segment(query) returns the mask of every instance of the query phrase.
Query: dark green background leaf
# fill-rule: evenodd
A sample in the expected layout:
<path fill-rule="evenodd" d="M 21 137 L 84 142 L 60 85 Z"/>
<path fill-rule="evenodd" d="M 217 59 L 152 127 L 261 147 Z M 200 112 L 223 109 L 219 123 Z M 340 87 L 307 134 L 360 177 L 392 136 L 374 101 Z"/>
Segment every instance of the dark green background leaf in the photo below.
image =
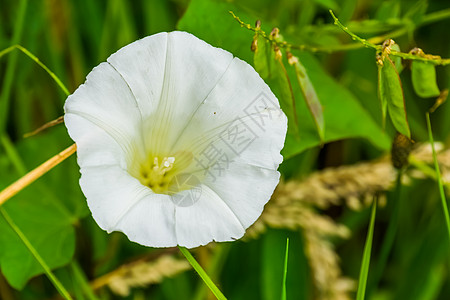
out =
<path fill-rule="evenodd" d="M 436 97 L 440 95 L 440 91 L 437 85 L 436 78 L 436 71 L 434 65 L 418 61 L 413 61 L 411 64 L 411 76 L 414 90 L 417 95 L 423 98 Z"/>
<path fill-rule="evenodd" d="M 50 268 L 60 267 L 71 261 L 75 247 L 75 234 L 73 226 L 77 223 L 79 218 L 88 215 L 87 206 L 78 186 L 72 184 L 80 174 L 73 155 L 69 160 L 64 162 L 49 173 L 5 203 L 4 208 L 16 224 L 29 240 Z M 4 219 L 0 215 L 0 266 L 3 273 L 11 285 L 20 290 L 31 277 L 43 273 L 43 269 Z M 61 127 L 51 133 L 41 136 L 29 138 L 20 143 L 18 150 L 22 157 L 27 157 L 26 153 L 37 153 L 35 155 L 26 159 L 25 165 L 34 167 L 64 149 L 64 145 L 70 145 L 70 141 L 65 132 L 65 128 Z M 11 164 L 6 161 L 0 165 L 1 170 L 0 175 L 2 185 L 0 189 L 4 188 L 11 180 L 12 175 L 19 177 Z M 59 137 L 60 145 L 54 142 L 55 137 Z"/>
<path fill-rule="evenodd" d="M 380 73 L 379 78 L 379 92 L 381 99 L 381 103 L 387 103 L 388 112 L 392 122 L 397 131 L 410 138 L 411 136 L 409 125 L 407 120 L 405 104 L 402 86 L 397 70 L 391 59 L 388 56 L 383 62 L 383 66 L 379 70 Z"/>

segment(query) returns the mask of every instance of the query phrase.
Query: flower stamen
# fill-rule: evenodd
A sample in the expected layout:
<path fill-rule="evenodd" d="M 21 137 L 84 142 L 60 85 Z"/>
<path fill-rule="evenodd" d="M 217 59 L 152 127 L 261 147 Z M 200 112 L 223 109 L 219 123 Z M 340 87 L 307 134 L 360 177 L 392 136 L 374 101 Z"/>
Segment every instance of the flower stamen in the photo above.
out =
<path fill-rule="evenodd" d="M 175 161 L 175 157 L 163 157 L 161 160 L 160 157 L 154 157 L 151 166 L 147 165 L 142 165 L 141 170 L 141 182 L 145 185 L 152 189 L 156 193 L 166 193 L 171 180 L 174 174 L 170 174 L 174 166 Z"/>

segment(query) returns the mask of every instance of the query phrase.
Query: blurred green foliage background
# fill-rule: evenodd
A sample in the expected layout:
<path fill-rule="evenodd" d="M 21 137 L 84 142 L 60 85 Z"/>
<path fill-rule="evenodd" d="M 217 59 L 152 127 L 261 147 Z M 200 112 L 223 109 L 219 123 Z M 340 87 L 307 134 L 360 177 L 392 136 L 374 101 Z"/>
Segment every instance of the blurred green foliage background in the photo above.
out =
<path fill-rule="evenodd" d="M 283 153 L 286 158 L 280 169 L 284 181 L 304 179 L 317 170 L 379 158 L 389 151 L 395 131 L 390 123 L 383 130 L 377 90 L 377 70 L 375 51 L 355 43 L 334 24 L 328 10 L 332 9 L 342 23 L 362 38 L 380 37 L 379 45 L 387 38 L 393 38 L 404 53 L 417 46 L 428 53 L 450 58 L 450 5 L 449 1 L 365 0 L 252 0 L 232 1 L 198 0 L 101 1 L 83 0 L 54 0 L 32 1 L 0 0 L 0 51 L 14 44 L 21 44 L 53 71 L 72 93 L 83 82 L 90 70 L 120 48 L 138 39 L 162 31 L 185 30 L 217 47 L 223 48 L 253 65 L 255 56 L 250 47 L 255 33 L 241 26 L 229 13 L 230 9 L 245 22 L 252 24 L 261 19 L 263 30 L 268 33 L 276 26 L 287 43 L 321 48 L 318 52 L 291 50 L 304 66 L 322 104 L 325 123 L 324 144 L 320 140 L 314 121 L 305 103 L 293 68 L 289 65 L 283 51 L 283 60 L 295 100 L 298 126 L 294 125 L 292 99 L 284 81 L 272 73 L 261 74 L 279 99 L 290 120 L 290 129 Z M 129 262 L 152 261 L 163 255 L 176 255 L 176 249 L 149 249 L 130 242 L 120 233 L 107 234 L 99 229 L 91 217 L 78 184 L 79 170 L 74 156 L 8 201 L 3 207 L 76 299 L 115 299 L 121 297 L 105 286 L 95 289 L 96 296 L 90 294 L 87 284 Z M 369 271 L 368 299 L 450 299 L 450 248 L 436 182 L 432 180 L 414 180 L 399 194 L 393 191 L 387 193 L 387 206 L 378 210 L 371 267 L 377 265 L 394 202 L 399 202 L 398 233 L 380 281 L 375 280 Z M 71 144 L 64 126 L 60 125 L 25 140 L 23 135 L 62 115 L 66 95 L 43 69 L 16 49 L 0 58 L 0 190 L 33 168 Z M 320 293 L 310 266 L 312 258 L 305 254 L 304 232 L 300 229 L 270 228 L 258 237 L 196 250 L 196 256 L 229 299 L 280 299 L 286 236 L 290 238 L 287 289 L 287 299 L 346 299 L 354 297 L 354 292 L 345 293 L 345 298 Z M 55 299 L 59 296 L 39 265 L 4 219 L 0 216 L 0 299 Z M 326 210 L 315 209 L 316 214 L 326 215 L 348 226 L 352 233 L 349 239 L 323 239 L 336 245 L 343 276 L 357 280 L 369 218 L 369 207 L 355 212 L 342 204 Z M 126 299 L 207 299 L 211 297 L 193 270 L 168 278 L 164 275 L 152 285 L 132 288 Z M 419 143 L 428 141 L 425 113 L 434 103 L 434 99 L 421 99 L 413 91 L 408 61 L 404 61 L 405 70 L 400 73 L 412 139 Z M 450 122 L 450 106 L 446 103 L 432 115 L 434 139 L 448 145 Z M 436 66 L 437 84 L 441 90 L 450 87 L 450 66 Z"/>

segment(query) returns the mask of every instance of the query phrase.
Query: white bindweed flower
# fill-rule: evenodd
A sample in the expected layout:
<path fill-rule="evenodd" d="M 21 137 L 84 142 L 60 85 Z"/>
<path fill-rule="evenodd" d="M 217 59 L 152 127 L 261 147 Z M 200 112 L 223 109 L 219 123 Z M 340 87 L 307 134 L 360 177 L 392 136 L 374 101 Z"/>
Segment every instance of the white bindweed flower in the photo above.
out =
<path fill-rule="evenodd" d="M 67 100 L 65 106 L 65 122 L 70 135 L 76 141 L 81 175 L 80 184 L 94 218 L 100 227 L 108 232 L 120 231 L 126 234 L 130 240 L 143 245 L 155 247 L 185 246 L 190 248 L 216 241 L 230 241 L 242 237 L 245 231 L 260 215 L 278 182 L 280 174 L 277 169 L 282 160 L 280 152 L 283 146 L 287 128 L 287 120 L 272 92 L 251 66 L 224 50 L 216 48 L 185 32 L 161 33 L 144 38 L 122 48 L 92 70 L 84 83 Z"/>

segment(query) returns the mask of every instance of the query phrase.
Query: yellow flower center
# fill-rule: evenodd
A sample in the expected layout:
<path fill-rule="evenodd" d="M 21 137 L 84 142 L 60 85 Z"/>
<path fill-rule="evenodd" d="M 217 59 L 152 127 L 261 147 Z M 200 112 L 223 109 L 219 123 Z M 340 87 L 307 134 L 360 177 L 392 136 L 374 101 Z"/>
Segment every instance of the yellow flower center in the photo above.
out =
<path fill-rule="evenodd" d="M 172 171 L 174 166 L 175 161 L 175 157 L 163 157 L 162 159 L 159 157 L 154 157 L 152 164 L 142 164 L 140 172 L 141 177 L 140 179 L 141 183 L 147 186 L 152 189 L 156 193 L 166 193 L 171 182 L 176 172 Z"/>
<path fill-rule="evenodd" d="M 196 175 L 191 174 L 193 163 L 193 154 L 187 151 L 180 151 L 171 155 L 151 155 L 146 159 L 140 160 L 136 158 L 131 165 L 129 170 L 131 175 L 136 178 L 144 185 L 150 188 L 154 193 L 172 195 L 181 191 L 193 188 L 193 185 L 197 184 L 201 178 L 196 176 L 204 177 L 201 173 Z"/>

